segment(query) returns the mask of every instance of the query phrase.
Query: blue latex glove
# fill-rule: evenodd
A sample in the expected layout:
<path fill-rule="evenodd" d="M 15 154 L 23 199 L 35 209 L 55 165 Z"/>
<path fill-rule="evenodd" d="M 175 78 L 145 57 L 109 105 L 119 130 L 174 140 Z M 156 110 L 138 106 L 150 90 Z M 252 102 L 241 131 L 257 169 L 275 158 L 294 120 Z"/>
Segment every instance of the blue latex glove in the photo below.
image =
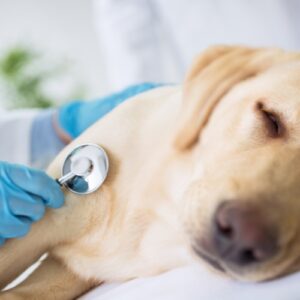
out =
<path fill-rule="evenodd" d="M 25 167 L 26 166 L 11 164 L 4 162 L 0 162 L 0 245 L 4 243 L 6 239 L 25 236 L 29 231 L 32 223 L 41 219 L 45 212 L 45 207 L 58 208 L 64 204 L 64 196 L 58 183 L 42 171 Z"/>
<path fill-rule="evenodd" d="M 60 108 L 58 114 L 58 127 L 63 130 L 63 132 L 68 134 L 71 139 L 75 138 L 81 134 L 82 132 L 99 119 L 105 115 L 118 105 L 120 104 L 129 98 L 134 96 L 145 91 L 161 86 L 161 84 L 151 83 L 144 83 L 142 84 L 134 85 L 122 91 L 97 100 L 87 102 L 81 101 L 72 102 L 65 105 Z"/>

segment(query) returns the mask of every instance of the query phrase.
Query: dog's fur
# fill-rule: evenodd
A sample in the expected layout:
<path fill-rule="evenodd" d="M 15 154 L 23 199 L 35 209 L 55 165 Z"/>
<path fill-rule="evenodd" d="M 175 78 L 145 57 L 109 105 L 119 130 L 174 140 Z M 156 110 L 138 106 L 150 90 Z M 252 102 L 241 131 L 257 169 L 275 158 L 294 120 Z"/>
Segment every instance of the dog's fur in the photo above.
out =
<path fill-rule="evenodd" d="M 0 295 L 0 299 L 70 299 L 76 297 L 104 281 L 128 280 L 137 277 L 154 275 L 197 259 L 190 247 L 202 240 L 209 240 L 212 217 L 219 203 L 228 200 L 254 204 L 279 232 L 280 251 L 271 259 L 264 263 L 249 267 L 233 268 L 220 258 L 215 257 L 227 273 L 239 279 L 259 281 L 276 277 L 300 269 L 299 251 L 300 247 L 300 144 L 300 68 L 299 55 L 272 49 L 251 49 L 240 47 L 214 47 L 203 53 L 196 61 L 182 86 L 163 87 L 142 94 L 121 105 L 90 128 L 63 150 L 49 167 L 49 174 L 55 178 L 59 177 L 63 161 L 69 151 L 81 143 L 97 143 L 107 150 L 110 160 L 109 175 L 103 186 L 96 192 L 86 196 L 78 196 L 65 190 L 66 204 L 62 209 L 48 210 L 45 217 L 33 226 L 31 231 L 25 238 L 8 241 L 0 250 L 0 288 L 3 288 L 43 254 L 49 252 L 48 256 L 36 271 L 19 286 Z M 284 121 L 285 133 L 280 137 L 274 138 L 270 136 L 257 108 L 257 103 L 279 114 Z"/>

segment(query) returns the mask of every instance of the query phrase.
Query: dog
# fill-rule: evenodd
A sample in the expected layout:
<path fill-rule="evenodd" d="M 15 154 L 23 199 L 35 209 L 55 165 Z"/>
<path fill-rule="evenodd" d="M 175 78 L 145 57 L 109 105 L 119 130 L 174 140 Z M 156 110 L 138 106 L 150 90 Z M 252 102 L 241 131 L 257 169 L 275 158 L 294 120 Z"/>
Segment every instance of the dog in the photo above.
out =
<path fill-rule="evenodd" d="M 92 126 L 63 150 L 49 167 L 48 172 L 53 178 L 58 178 L 65 157 L 77 145 L 87 143 L 97 143 L 107 151 L 110 161 L 110 171 L 107 179 L 98 191 L 82 197 L 65 190 L 66 203 L 62 209 L 48 210 L 44 218 L 33 226 L 29 234 L 25 238 L 9 240 L 0 250 L 0 288 L 4 288 L 44 253 L 49 254 L 27 279 L 16 287 L 0 294 L 0 299 L 73 299 L 103 282 L 122 281 L 134 278 L 154 275 L 196 260 L 204 263 L 221 274 L 245 281 L 264 281 L 300 270 L 300 55 L 276 49 L 255 49 L 244 47 L 216 46 L 204 51 L 196 60 L 182 85 L 160 87 L 137 96 L 123 104 Z"/>

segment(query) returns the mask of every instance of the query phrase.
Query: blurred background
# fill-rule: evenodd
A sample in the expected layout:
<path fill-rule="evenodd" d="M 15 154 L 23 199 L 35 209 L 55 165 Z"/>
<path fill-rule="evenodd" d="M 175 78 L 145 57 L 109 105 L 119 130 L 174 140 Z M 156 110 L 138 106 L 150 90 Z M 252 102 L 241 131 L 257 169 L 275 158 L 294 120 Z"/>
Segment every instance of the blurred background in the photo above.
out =
<path fill-rule="evenodd" d="M 107 92 L 107 86 L 105 72 L 101 55 L 101 49 L 94 24 L 92 5 L 92 1 L 86 0 L 23 0 L 0 0 L 0 104 L 9 107 L 43 107 L 62 102 L 78 97 L 93 98 Z"/>
<path fill-rule="evenodd" d="M 207 47 L 216 44 L 242 44 L 250 46 L 280 47 L 292 50 L 300 50 L 300 29 L 299 22 L 300 0 L 209 0 L 75 0 L 0 0 L 0 105 L 8 108 L 31 107 L 46 107 L 59 104 L 76 98 L 89 99 L 96 98 L 122 88 L 128 85 L 146 81 L 180 82 L 195 55 Z"/>

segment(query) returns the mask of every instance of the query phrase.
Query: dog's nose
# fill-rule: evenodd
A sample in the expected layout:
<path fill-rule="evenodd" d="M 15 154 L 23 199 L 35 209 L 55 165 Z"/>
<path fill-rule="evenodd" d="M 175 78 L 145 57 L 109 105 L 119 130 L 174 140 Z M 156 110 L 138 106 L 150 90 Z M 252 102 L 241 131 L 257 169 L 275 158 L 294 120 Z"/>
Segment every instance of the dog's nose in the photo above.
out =
<path fill-rule="evenodd" d="M 266 220 L 259 209 L 245 205 L 239 205 L 239 203 L 223 202 L 218 208 L 215 215 L 214 234 L 214 245 L 218 254 L 222 260 L 232 263 L 239 266 L 243 266 L 251 264 L 265 261 L 271 257 L 276 253 L 277 249 L 276 234 L 274 229 L 267 224 Z"/>

